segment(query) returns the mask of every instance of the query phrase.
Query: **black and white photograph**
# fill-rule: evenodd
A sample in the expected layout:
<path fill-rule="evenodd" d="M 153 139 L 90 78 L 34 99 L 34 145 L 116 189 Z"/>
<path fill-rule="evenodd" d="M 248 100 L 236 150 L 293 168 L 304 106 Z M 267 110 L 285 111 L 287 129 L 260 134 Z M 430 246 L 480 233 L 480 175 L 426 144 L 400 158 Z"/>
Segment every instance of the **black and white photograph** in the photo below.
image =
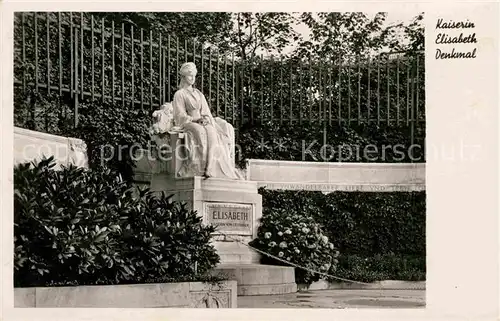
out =
<path fill-rule="evenodd" d="M 467 78 L 456 69 L 484 58 L 494 44 L 482 41 L 481 21 L 430 14 L 418 6 L 401 11 L 367 6 L 365 10 L 263 11 L 213 11 L 207 10 L 168 11 L 140 9 L 123 11 L 117 2 L 114 10 L 21 10 L 12 12 L 10 97 L 12 115 L 13 163 L 9 171 L 12 207 L 2 207 L 13 220 L 9 272 L 12 276 L 13 309 L 38 308 L 190 309 L 242 309 L 291 312 L 295 309 L 335 311 L 399 311 L 406 313 L 427 313 L 430 283 L 440 281 L 462 291 L 446 273 L 429 274 L 429 267 L 435 268 L 445 259 L 431 260 L 429 234 L 441 235 L 439 249 L 448 251 L 454 262 L 473 260 L 468 246 L 457 247 L 435 223 L 437 214 L 449 214 L 449 229 L 465 222 L 463 215 L 443 205 L 429 214 L 437 199 L 468 202 L 463 193 L 427 187 L 438 176 L 438 170 L 429 171 L 427 162 L 440 163 L 442 178 L 472 174 L 447 164 L 486 169 L 499 156 L 481 146 L 484 135 L 475 134 L 466 121 L 482 122 L 485 131 L 495 122 L 473 83 L 470 90 L 451 90 L 444 85 L 453 70 L 457 70 L 455 80 Z M 436 125 L 452 139 L 458 131 L 469 132 L 460 142 L 440 143 L 429 128 L 430 112 L 450 120 Z M 467 95 L 475 99 L 468 112 L 453 113 L 450 104 Z M 450 103 L 428 100 L 442 88 Z M 470 223 L 470 233 L 480 233 L 479 223 Z M 499 188 L 484 188 L 484 199 Z M 439 79 L 437 65 L 446 65 Z"/>
<path fill-rule="evenodd" d="M 16 305 L 34 307 L 29 298 L 35 297 L 35 307 L 115 307 L 296 308 L 425 307 L 425 142 L 424 13 L 302 12 L 125 12 L 23 12 L 15 14 L 14 106 L 15 128 L 15 283 Z"/>

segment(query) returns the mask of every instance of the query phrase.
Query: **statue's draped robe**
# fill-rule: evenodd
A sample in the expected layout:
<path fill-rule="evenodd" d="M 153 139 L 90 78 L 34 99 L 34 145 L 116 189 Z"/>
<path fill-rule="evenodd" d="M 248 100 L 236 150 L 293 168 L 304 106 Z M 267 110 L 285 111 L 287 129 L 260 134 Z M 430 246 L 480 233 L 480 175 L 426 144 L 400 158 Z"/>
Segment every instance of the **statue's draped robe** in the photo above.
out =
<path fill-rule="evenodd" d="M 234 179 L 242 179 L 241 174 L 235 169 L 228 146 L 230 138 L 225 130 L 216 122 L 211 113 L 205 97 L 197 88 L 192 90 L 186 89 L 179 89 L 174 95 L 173 102 L 173 112 L 175 125 L 180 127 L 185 133 L 184 146 L 187 154 L 183 162 L 182 168 L 178 174 L 182 177 L 193 176 L 201 176 L 205 175 L 212 177 Z M 192 121 L 207 116 L 208 124 L 205 126 Z"/>

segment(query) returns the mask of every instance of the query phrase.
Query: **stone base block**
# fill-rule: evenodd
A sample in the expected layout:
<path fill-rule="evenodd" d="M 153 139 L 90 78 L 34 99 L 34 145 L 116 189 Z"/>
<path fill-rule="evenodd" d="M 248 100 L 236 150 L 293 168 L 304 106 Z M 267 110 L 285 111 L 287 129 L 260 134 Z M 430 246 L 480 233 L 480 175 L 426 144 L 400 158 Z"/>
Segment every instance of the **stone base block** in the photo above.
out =
<path fill-rule="evenodd" d="M 216 272 L 224 273 L 231 280 L 236 280 L 238 285 L 237 293 L 239 296 L 260 295 L 278 294 L 293 293 L 297 292 L 297 286 L 295 282 L 295 275 L 293 267 L 288 267 L 257 264 L 221 264 L 216 268 Z"/>

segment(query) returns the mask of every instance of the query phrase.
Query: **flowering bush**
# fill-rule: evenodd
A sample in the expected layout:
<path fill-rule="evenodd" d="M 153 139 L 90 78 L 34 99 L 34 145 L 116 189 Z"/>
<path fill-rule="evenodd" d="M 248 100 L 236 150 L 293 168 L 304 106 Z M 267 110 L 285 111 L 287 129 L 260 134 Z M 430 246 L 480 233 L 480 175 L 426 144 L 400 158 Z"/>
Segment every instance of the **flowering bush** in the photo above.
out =
<path fill-rule="evenodd" d="M 264 211 L 260 226 L 258 230 L 258 237 L 250 243 L 251 246 L 284 260 L 284 262 L 263 255 L 262 260 L 263 264 L 285 265 L 289 262 L 301 266 L 306 267 L 312 270 L 327 273 L 332 270 L 334 271 L 338 262 L 337 258 L 339 253 L 323 232 L 319 225 L 311 217 L 307 217 L 289 209 L 275 209 L 272 211 Z M 322 278 L 320 274 L 296 268 L 295 272 L 296 282 L 299 284 L 309 284 Z"/>

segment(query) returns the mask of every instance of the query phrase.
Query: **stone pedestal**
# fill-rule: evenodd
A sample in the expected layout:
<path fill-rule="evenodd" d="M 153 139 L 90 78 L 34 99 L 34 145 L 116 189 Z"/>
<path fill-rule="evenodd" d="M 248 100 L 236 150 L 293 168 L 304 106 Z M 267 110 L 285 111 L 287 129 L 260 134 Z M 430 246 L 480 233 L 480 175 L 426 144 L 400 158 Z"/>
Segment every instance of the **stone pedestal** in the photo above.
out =
<path fill-rule="evenodd" d="M 212 240 L 220 259 L 220 263 L 216 270 L 224 273 L 232 280 L 236 280 L 238 285 L 238 295 L 258 295 L 297 292 L 297 286 L 294 281 L 294 267 L 271 266 L 260 264 L 260 254 L 245 245 L 257 237 L 258 224 L 262 214 L 262 197 L 258 192 L 258 182 L 254 181 L 213 178 L 205 179 L 199 176 L 191 177 L 177 177 L 182 162 L 180 159 L 183 154 L 182 145 L 183 133 L 172 133 L 167 139 L 171 147 L 167 156 L 167 161 L 152 167 L 159 170 L 152 171 L 150 189 L 156 192 L 162 192 L 173 195 L 173 200 L 182 202 L 202 216 L 203 223 L 215 225 L 217 229 Z"/>
<path fill-rule="evenodd" d="M 204 179 L 202 177 L 174 178 L 167 174 L 153 174 L 151 182 L 151 190 L 174 195 L 173 200 L 184 202 L 192 209 L 197 211 L 203 218 L 203 223 L 217 225 L 217 231 L 214 236 L 214 245 L 221 259 L 221 264 L 242 264 L 259 263 L 259 254 L 232 239 L 237 239 L 245 243 L 249 242 L 257 236 L 258 222 L 262 214 L 262 198 L 258 191 L 256 182 L 221 179 L 214 178 Z"/>

